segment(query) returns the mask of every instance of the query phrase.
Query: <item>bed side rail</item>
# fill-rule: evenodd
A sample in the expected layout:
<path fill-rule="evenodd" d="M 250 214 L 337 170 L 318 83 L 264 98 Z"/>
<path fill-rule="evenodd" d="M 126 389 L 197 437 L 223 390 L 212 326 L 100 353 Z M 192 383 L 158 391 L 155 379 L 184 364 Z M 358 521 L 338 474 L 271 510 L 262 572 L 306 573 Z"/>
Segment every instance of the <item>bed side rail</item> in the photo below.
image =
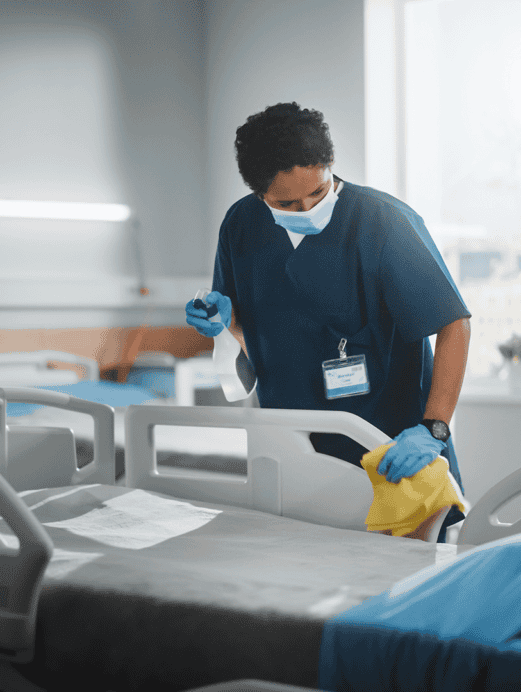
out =
<path fill-rule="evenodd" d="M 76 468 L 69 484 L 80 484 L 85 482 L 115 485 L 114 409 L 108 405 L 84 400 L 63 393 L 31 388 L 17 388 L 5 387 L 0 389 L 0 474 L 9 477 L 8 433 L 9 429 L 6 423 L 6 402 L 37 404 L 89 414 L 94 420 L 94 457 L 92 461 L 81 469 Z M 30 450 L 31 454 L 37 455 L 37 450 Z"/>
<path fill-rule="evenodd" d="M 33 653 L 37 607 L 44 573 L 52 556 L 53 544 L 44 528 L 6 480 L 0 474 L 0 504 L 2 517 L 12 530 L 19 542 L 19 548 L 15 549 L 6 545 L 0 540 L 0 659 L 24 663 L 32 659 Z"/>
<path fill-rule="evenodd" d="M 226 407 L 203 407 L 129 406 L 125 417 L 126 453 L 126 486 L 166 493 L 177 497 L 240 506 L 320 524 L 366 531 L 365 520 L 373 499 L 372 485 L 364 469 L 315 451 L 309 439 L 310 431 L 345 434 L 369 450 L 390 441 L 390 437 L 355 415 L 346 412 Z M 155 425 L 239 428 L 246 430 L 248 439 L 247 472 L 245 476 L 157 466 L 153 430 Z"/>
<path fill-rule="evenodd" d="M 506 477 L 486 492 L 470 510 L 464 521 L 457 540 L 458 545 L 466 544 L 473 545 L 478 545 L 521 533 L 521 517 L 518 521 L 511 523 L 504 523 L 499 521 L 498 514 L 501 508 L 508 502 L 521 495 L 521 468 Z"/>
<path fill-rule="evenodd" d="M 48 363 L 53 361 L 66 363 L 81 366 L 85 371 L 86 379 L 94 381 L 99 381 L 99 363 L 94 359 L 65 352 L 49 350 L 38 350 L 40 351 L 28 352 L 0 353 L 0 366 L 5 365 L 11 366 L 16 365 L 32 365 L 44 369 L 48 368 Z"/>

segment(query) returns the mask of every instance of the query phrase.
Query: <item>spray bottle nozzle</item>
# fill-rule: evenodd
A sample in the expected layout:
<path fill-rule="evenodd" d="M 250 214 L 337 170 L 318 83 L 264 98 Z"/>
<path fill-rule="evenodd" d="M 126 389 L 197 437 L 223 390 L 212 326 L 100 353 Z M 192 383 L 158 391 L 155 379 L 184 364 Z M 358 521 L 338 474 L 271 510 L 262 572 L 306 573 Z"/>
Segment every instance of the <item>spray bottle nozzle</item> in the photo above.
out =
<path fill-rule="evenodd" d="M 197 293 L 194 299 L 194 307 L 197 309 L 202 309 L 206 311 L 208 318 L 215 316 L 218 312 L 218 308 L 215 304 L 207 303 L 206 298 L 211 291 L 208 289 L 200 289 Z"/>
<path fill-rule="evenodd" d="M 204 289 L 200 289 L 197 293 L 194 299 L 194 307 L 198 307 L 196 305 L 196 301 L 202 301 L 207 309 L 211 304 L 207 303 L 206 300 L 207 296 L 212 292 L 209 289 L 205 288 Z M 200 309 L 199 307 L 196 309 Z"/>

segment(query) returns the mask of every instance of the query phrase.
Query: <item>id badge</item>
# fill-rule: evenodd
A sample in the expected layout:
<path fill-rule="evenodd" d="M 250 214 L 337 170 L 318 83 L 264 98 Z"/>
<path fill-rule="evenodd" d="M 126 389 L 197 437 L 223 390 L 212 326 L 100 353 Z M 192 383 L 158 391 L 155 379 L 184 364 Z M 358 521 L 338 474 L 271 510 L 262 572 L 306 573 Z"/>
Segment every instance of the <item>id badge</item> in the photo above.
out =
<path fill-rule="evenodd" d="M 332 399 L 367 394 L 370 390 L 370 385 L 367 370 L 365 356 L 363 354 L 349 357 L 345 354 L 345 350 L 346 339 L 342 339 L 339 345 L 340 358 L 322 362 L 326 399 Z"/>

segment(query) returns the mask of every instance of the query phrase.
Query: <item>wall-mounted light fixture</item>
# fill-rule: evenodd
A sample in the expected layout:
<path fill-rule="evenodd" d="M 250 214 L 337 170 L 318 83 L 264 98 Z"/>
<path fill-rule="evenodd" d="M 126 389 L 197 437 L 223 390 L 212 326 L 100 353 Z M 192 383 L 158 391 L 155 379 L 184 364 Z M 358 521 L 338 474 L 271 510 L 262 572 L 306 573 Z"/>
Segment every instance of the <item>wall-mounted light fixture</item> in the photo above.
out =
<path fill-rule="evenodd" d="M 85 203 L 42 201 L 10 200 L 0 200 L 0 217 L 9 218 L 27 218 L 40 219 L 105 221 L 122 222 L 128 220 L 131 215 L 131 210 L 127 205 L 106 203 Z"/>
<path fill-rule="evenodd" d="M 147 285 L 142 254 L 142 246 L 141 227 L 139 221 L 129 206 L 123 204 L 107 203 L 87 203 L 23 200 L 0 200 L 0 218 L 9 218 L 50 220 L 125 222 L 129 221 L 131 225 L 131 241 L 134 247 L 136 266 L 138 277 L 138 294 L 142 297 L 151 295 Z M 67 225 L 67 230 L 71 229 Z"/>

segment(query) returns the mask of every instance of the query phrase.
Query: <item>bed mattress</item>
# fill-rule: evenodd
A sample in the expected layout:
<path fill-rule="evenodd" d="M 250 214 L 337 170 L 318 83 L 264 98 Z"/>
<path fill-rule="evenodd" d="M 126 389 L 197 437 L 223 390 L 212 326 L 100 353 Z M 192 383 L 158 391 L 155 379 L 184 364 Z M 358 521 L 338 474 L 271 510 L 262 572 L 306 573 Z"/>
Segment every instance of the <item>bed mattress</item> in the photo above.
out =
<path fill-rule="evenodd" d="M 310 687 L 316 687 L 323 622 L 427 566 L 451 560 L 472 546 L 453 546 L 326 527 L 236 507 L 176 499 L 159 493 L 109 486 L 93 485 L 22 492 L 22 498 L 48 530 L 56 549 L 46 572 L 38 612 L 35 660 L 19 669 L 26 676 L 47 688 L 61 687 L 67 679 L 75 690 L 179 691 L 224 680 L 254 678 Z M 0 530 L 9 544 L 7 525 L 2 524 Z"/>

